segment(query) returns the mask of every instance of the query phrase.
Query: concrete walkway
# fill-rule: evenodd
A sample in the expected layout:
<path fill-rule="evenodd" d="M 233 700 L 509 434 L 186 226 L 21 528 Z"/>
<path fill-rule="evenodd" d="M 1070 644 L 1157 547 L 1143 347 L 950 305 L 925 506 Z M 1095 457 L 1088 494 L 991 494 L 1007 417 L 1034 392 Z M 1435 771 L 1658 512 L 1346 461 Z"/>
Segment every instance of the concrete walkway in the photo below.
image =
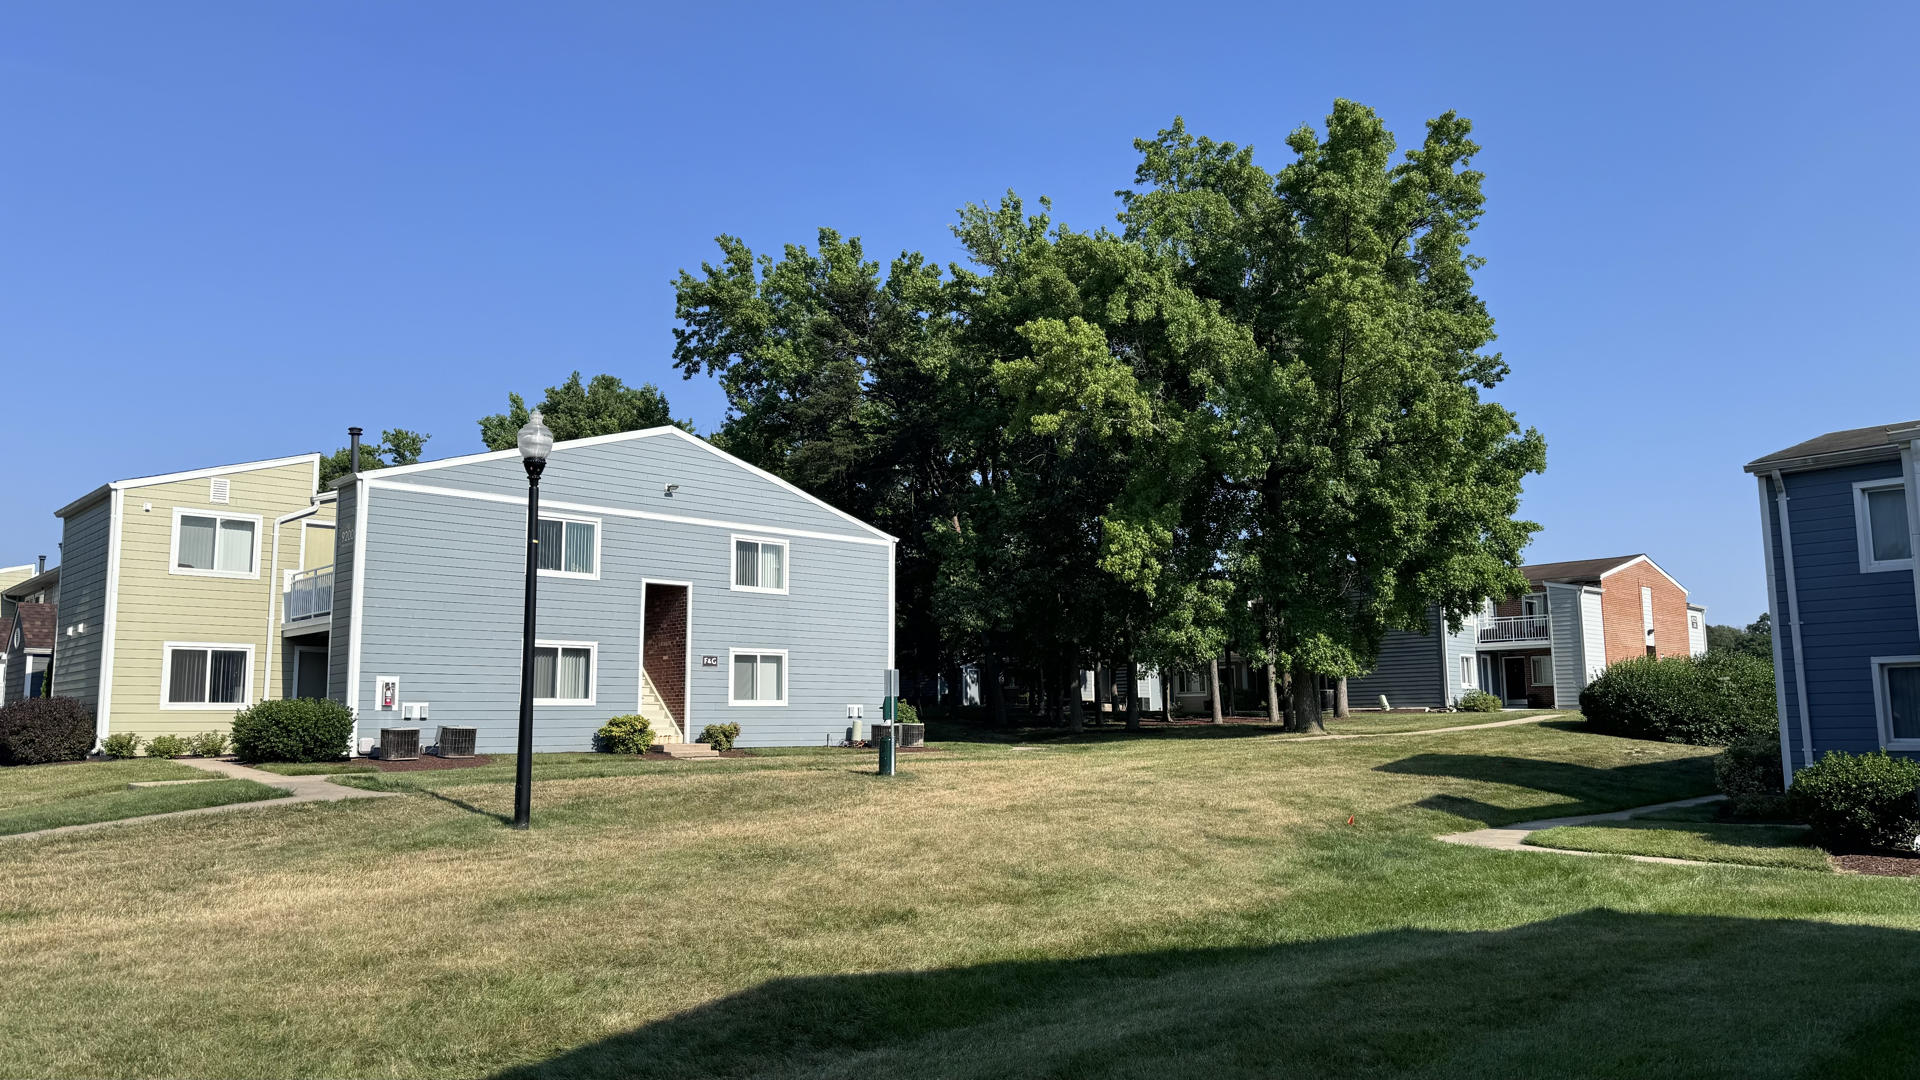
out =
<path fill-rule="evenodd" d="M 287 797 L 224 804 L 215 806 L 60 827 L 0 836 L 0 841 L 53 836 L 89 831 L 120 825 L 183 817 L 314 802 L 335 802 L 356 799 L 391 797 L 399 793 L 369 791 L 331 783 L 324 775 L 284 776 L 221 759 L 186 758 L 174 760 L 178 763 L 201 769 L 218 775 L 207 779 L 241 779 L 250 780 L 289 792 Z"/>
<path fill-rule="evenodd" d="M 1526 845 L 1524 841 L 1531 833 L 1561 826 L 1577 826 L 1606 821 L 1622 821 L 1651 812 L 1702 805 L 1724 800 L 1723 794 L 1700 797 L 1644 806 L 1617 812 L 1537 820 L 1440 836 L 1439 841 L 1494 850 L 1621 858 L 1654 863 L 1688 866 L 1746 865 L 1654 856 L 1577 851 Z"/>
<path fill-rule="evenodd" d="M 1537 723 L 1563 718 L 1568 714 L 1563 711 L 1486 723 L 1394 732 L 1332 734 L 1309 736 L 1288 740 L 1294 742 L 1344 740 L 1418 736 L 1474 731 Z"/>

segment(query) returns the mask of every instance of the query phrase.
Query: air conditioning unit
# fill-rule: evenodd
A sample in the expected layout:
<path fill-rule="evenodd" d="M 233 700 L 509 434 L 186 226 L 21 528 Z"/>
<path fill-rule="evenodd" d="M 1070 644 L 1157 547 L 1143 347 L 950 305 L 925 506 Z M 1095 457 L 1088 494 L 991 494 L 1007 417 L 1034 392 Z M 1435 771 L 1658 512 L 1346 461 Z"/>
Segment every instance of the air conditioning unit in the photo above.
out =
<path fill-rule="evenodd" d="M 438 756 L 449 758 L 474 756 L 477 738 L 477 728 L 469 726 L 447 726 L 443 725 L 438 727 L 436 740 Z"/>
<path fill-rule="evenodd" d="M 380 733 L 380 757 L 385 760 L 409 760 L 418 759 L 420 752 L 420 730 L 416 728 L 381 728 Z"/>

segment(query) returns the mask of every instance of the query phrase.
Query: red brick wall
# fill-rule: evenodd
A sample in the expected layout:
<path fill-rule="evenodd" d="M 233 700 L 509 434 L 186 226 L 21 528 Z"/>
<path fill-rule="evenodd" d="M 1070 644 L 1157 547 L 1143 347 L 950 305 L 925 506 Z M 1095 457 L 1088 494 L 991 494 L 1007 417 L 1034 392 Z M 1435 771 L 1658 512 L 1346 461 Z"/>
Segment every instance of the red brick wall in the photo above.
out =
<path fill-rule="evenodd" d="M 676 720 L 684 726 L 687 715 L 686 685 L 687 653 L 687 587 L 647 584 L 645 599 L 645 625 L 643 631 L 643 658 L 646 672 Z"/>
<path fill-rule="evenodd" d="M 1649 564 L 1641 562 L 1603 578 L 1601 605 L 1606 659 L 1608 664 L 1646 655 L 1641 602 L 1641 587 L 1652 588 L 1656 654 L 1661 657 L 1690 655 L 1686 593 Z"/>

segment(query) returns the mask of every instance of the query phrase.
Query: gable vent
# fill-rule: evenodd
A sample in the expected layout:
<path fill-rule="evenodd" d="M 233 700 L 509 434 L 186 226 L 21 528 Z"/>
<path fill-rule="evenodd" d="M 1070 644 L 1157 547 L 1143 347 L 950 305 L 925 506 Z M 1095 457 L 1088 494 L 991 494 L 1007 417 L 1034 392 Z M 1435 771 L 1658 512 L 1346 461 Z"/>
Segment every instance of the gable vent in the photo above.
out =
<path fill-rule="evenodd" d="M 230 500 L 230 481 L 222 476 L 211 479 L 209 500 L 215 504 L 227 504 Z"/>

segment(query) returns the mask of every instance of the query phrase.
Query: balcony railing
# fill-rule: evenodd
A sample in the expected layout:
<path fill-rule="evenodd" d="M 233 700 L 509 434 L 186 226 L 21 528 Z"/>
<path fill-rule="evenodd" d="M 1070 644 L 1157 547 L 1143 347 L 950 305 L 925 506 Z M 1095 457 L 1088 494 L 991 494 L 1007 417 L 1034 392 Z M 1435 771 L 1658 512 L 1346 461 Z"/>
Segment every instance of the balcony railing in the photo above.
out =
<path fill-rule="evenodd" d="M 1529 615 L 1523 616 L 1482 619 L 1478 625 L 1478 643 L 1526 643 L 1551 641 L 1548 615 Z"/>
<path fill-rule="evenodd" d="M 289 626 L 312 622 L 330 616 L 333 596 L 333 567 L 328 565 L 302 571 L 289 573 L 284 593 L 283 624 Z"/>

